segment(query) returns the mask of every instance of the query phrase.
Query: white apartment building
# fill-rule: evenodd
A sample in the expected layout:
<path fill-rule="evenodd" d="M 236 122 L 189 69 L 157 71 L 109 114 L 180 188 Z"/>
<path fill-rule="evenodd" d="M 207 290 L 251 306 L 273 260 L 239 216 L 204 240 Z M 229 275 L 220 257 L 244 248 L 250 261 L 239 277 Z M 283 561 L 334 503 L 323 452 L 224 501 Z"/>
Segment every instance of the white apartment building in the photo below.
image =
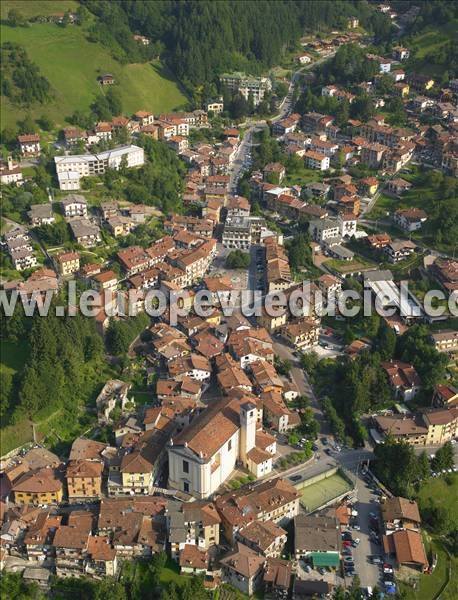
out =
<path fill-rule="evenodd" d="M 120 147 L 102 152 L 98 154 L 94 154 L 59 156 L 55 156 L 55 166 L 60 188 L 64 190 L 71 190 L 80 189 L 80 178 L 85 177 L 103 175 L 107 168 L 118 170 L 125 159 L 127 168 L 141 167 L 144 163 L 144 153 L 143 148 L 133 145 Z"/>
<path fill-rule="evenodd" d="M 357 227 L 357 219 L 353 213 L 340 213 L 337 218 L 338 223 L 340 227 L 340 235 L 343 237 L 352 237 L 356 235 Z"/>
<path fill-rule="evenodd" d="M 312 150 L 308 150 L 304 155 L 305 166 L 309 168 L 320 170 L 325 170 L 329 169 L 330 163 L 330 157 Z"/>
<path fill-rule="evenodd" d="M 252 96 L 254 105 L 257 106 L 263 99 L 266 93 L 270 91 L 272 87 L 270 79 L 265 77 L 256 77 L 248 76 L 244 73 L 236 72 L 237 73 L 225 74 L 221 74 L 220 79 L 221 83 L 229 90 L 233 92 L 238 91 L 247 100 Z"/>
<path fill-rule="evenodd" d="M 87 202 L 84 196 L 76 194 L 68 194 L 61 202 L 61 206 L 64 216 L 68 218 L 73 217 L 87 217 L 88 212 L 87 207 Z"/>
<path fill-rule="evenodd" d="M 329 219 L 318 219 L 310 222 L 309 227 L 309 233 L 314 241 L 321 243 L 325 242 L 331 239 L 336 240 L 341 238 L 341 228 L 338 221 Z"/>

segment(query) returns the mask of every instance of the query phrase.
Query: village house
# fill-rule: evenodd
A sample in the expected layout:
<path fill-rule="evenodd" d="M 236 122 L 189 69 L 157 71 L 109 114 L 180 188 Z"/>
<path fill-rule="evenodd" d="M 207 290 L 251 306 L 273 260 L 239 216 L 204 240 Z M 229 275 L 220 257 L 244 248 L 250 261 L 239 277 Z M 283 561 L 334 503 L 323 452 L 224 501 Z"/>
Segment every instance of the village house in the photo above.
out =
<path fill-rule="evenodd" d="M 63 487 L 61 475 L 56 469 L 46 467 L 35 470 L 28 471 L 15 482 L 12 488 L 15 502 L 20 505 L 27 504 L 39 505 L 48 504 L 57 504 L 62 501 L 63 493 Z"/>
<path fill-rule="evenodd" d="M 102 241 L 99 227 L 88 219 L 84 218 L 76 218 L 69 221 L 69 225 L 73 236 L 77 243 L 85 247 L 91 247 Z"/>
<path fill-rule="evenodd" d="M 402 229 L 406 231 L 411 232 L 415 231 L 421 228 L 423 223 L 427 220 L 427 215 L 425 211 L 421 209 L 415 208 L 408 209 L 400 209 L 395 212 L 393 219 L 396 225 Z"/>
<path fill-rule="evenodd" d="M 394 532 L 390 535 L 383 536 L 383 549 L 386 554 L 394 556 L 399 567 L 404 566 L 416 571 L 424 572 L 429 565 L 420 532 L 407 529 Z"/>
<path fill-rule="evenodd" d="M 221 518 L 225 538 L 233 543 L 236 538 L 238 531 L 254 521 L 272 521 L 284 528 L 299 512 L 299 504 L 300 494 L 292 484 L 285 479 L 277 477 L 243 487 L 236 491 L 230 491 L 216 497 L 215 504 Z"/>
<path fill-rule="evenodd" d="M 22 135 L 19 135 L 18 138 L 19 147 L 20 151 L 23 156 L 35 156 L 39 155 L 41 151 L 40 140 L 40 136 L 37 134 L 26 134 Z"/>
<path fill-rule="evenodd" d="M 263 575 L 263 568 L 266 561 L 265 557 L 252 550 L 240 542 L 237 542 L 235 548 L 222 558 L 220 562 L 222 566 L 222 580 L 236 587 L 239 591 L 251 597 L 261 584 Z"/>
<path fill-rule="evenodd" d="M 282 336 L 296 349 L 309 349 L 318 344 L 320 325 L 311 320 L 302 319 L 295 322 L 292 322 L 282 327 L 281 332 Z"/>
<path fill-rule="evenodd" d="M 210 547 L 220 544 L 220 538 L 219 532 L 221 519 L 213 503 L 205 501 L 186 502 L 170 501 L 167 513 L 167 520 L 168 540 L 170 544 L 170 550 L 172 558 L 176 560 L 181 556 L 181 552 L 187 545 L 191 545 L 201 550 L 207 551 Z"/>
<path fill-rule="evenodd" d="M 101 462 L 90 460 L 71 460 L 67 465 L 66 475 L 68 495 L 69 501 L 85 501 L 96 498 L 100 498 L 101 494 L 103 465 Z"/>
<path fill-rule="evenodd" d="M 57 254 L 54 261 L 56 265 L 60 275 L 65 276 L 71 275 L 79 270 L 80 266 L 80 254 L 74 250 L 69 252 L 64 252 Z"/>
<path fill-rule="evenodd" d="M 412 399 L 419 392 L 421 385 L 421 381 L 418 374 L 412 365 L 403 362 L 390 360 L 390 361 L 381 363 L 381 367 L 384 369 L 388 376 L 390 384 L 397 398 L 400 397 L 405 401 Z"/>
<path fill-rule="evenodd" d="M 113 85 L 115 83 L 115 79 L 113 75 L 112 75 L 108 73 L 107 74 L 103 74 L 98 77 L 97 79 L 100 84 L 100 85 L 105 86 Z"/>
<path fill-rule="evenodd" d="M 39 204 L 31 205 L 30 209 L 27 213 L 28 218 L 32 226 L 52 225 L 55 221 L 55 218 L 53 214 L 52 205 L 50 202 L 45 204 Z"/>
<path fill-rule="evenodd" d="M 417 503 L 416 501 L 407 499 L 402 497 L 393 496 L 384 500 L 380 505 L 381 509 L 382 518 L 385 530 L 387 534 L 400 529 L 409 529 L 420 530 L 421 519 Z"/>
<path fill-rule="evenodd" d="M 413 242 L 409 240 L 392 240 L 384 245 L 383 251 L 387 258 L 389 262 L 396 263 L 401 261 L 407 258 L 413 254 L 417 248 L 417 245 Z"/>
<path fill-rule="evenodd" d="M 87 202 L 84 196 L 75 194 L 69 194 L 61 201 L 60 205 L 63 213 L 66 218 L 77 217 L 87 217 L 88 213 Z"/>
<path fill-rule="evenodd" d="M 238 531 L 237 538 L 242 543 L 256 552 L 267 557 L 279 558 L 287 540 L 287 532 L 269 519 L 268 521 L 254 521 Z"/>
<path fill-rule="evenodd" d="M 330 160 L 329 156 L 310 150 L 305 152 L 304 157 L 305 166 L 309 168 L 323 171 L 329 169 L 330 164 Z"/>
<path fill-rule="evenodd" d="M 441 331 L 433 332 L 430 336 L 432 344 L 434 345 L 435 349 L 441 352 L 453 352 L 458 350 L 458 331 L 452 330 L 443 330 Z"/>

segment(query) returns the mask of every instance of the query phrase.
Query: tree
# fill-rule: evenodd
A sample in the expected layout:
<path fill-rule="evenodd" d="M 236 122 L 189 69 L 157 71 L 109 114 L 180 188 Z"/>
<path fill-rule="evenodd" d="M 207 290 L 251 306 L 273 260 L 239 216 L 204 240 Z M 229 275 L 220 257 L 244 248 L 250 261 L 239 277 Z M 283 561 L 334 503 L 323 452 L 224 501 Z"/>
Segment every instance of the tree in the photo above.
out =
<path fill-rule="evenodd" d="M 47 116 L 43 115 L 38 119 L 38 123 L 41 128 L 45 131 L 51 131 L 53 127 L 53 123 L 51 119 Z"/>
<path fill-rule="evenodd" d="M 26 25 L 26 20 L 22 13 L 16 9 L 12 8 L 13 9 L 10 9 L 7 16 L 8 24 L 9 25 L 13 27 L 23 26 Z"/>
<path fill-rule="evenodd" d="M 440 472 L 444 470 L 452 469 L 454 466 L 454 453 L 453 446 L 450 442 L 446 442 L 442 447 L 437 450 L 434 457 L 431 462 L 431 467 L 434 472 Z"/>
<path fill-rule="evenodd" d="M 406 497 L 412 497 L 413 484 L 419 477 L 419 464 L 413 447 L 403 440 L 397 441 L 391 437 L 387 437 L 383 443 L 376 445 L 374 452 L 375 457 L 374 470 L 377 475 L 394 494 Z"/>
<path fill-rule="evenodd" d="M 111 111 L 112 115 L 117 116 L 122 114 L 122 102 L 119 90 L 111 86 L 106 95 L 106 99 L 109 107 Z"/>
<path fill-rule="evenodd" d="M 376 338 L 374 341 L 374 348 L 380 355 L 383 360 L 387 360 L 393 357 L 396 347 L 397 337 L 392 327 L 390 327 L 385 319 L 380 319 L 380 322 Z"/>
<path fill-rule="evenodd" d="M 248 268 L 250 264 L 250 255 L 242 251 L 237 249 L 230 252 L 226 259 L 226 267 L 229 269 L 237 269 Z"/>
<path fill-rule="evenodd" d="M 418 475 L 420 480 L 424 480 L 429 478 L 431 473 L 431 469 L 428 454 L 423 450 L 418 457 Z"/>

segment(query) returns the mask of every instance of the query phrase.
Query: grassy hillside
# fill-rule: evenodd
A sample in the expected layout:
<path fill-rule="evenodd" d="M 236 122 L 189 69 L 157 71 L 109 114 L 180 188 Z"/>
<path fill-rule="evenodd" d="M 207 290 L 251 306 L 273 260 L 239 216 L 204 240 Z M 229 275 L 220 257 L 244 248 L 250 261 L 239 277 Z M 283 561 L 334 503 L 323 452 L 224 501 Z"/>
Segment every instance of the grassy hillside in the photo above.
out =
<path fill-rule="evenodd" d="M 449 70 L 451 66 L 442 60 L 437 60 L 436 56 L 446 44 L 455 39 L 458 26 L 458 21 L 455 19 L 445 25 L 434 27 L 429 27 L 414 36 L 405 43 L 409 47 L 411 52 L 411 57 L 408 63 L 410 71 L 420 72 L 429 75 L 441 75 L 445 70 Z"/>
<path fill-rule="evenodd" d="M 45 16 L 61 12 L 65 12 L 69 10 L 76 10 L 78 6 L 78 2 L 75 0 L 2 0 L 1 5 L 1 18 L 5 19 L 11 9 L 17 10 L 26 18 L 30 18 L 38 16 Z"/>
<path fill-rule="evenodd" d="M 97 82 L 97 76 L 104 72 L 112 73 L 117 81 L 122 98 L 124 113 L 129 114 L 141 109 L 157 112 L 172 110 L 184 104 L 186 99 L 173 78 L 160 64 L 136 64 L 122 65 L 113 59 L 107 49 L 98 44 L 88 42 L 83 28 L 76 26 L 60 27 L 55 24 L 34 24 L 29 27 L 10 27 L 2 24 L 1 31 L 2 42 L 14 42 L 24 46 L 31 60 L 37 64 L 43 74 L 51 84 L 54 96 L 50 103 L 43 105 L 35 105 L 26 110 L 12 104 L 2 96 L 2 127 L 23 118 L 24 113 L 30 113 L 33 119 L 47 114 L 57 125 L 63 125 L 65 118 L 69 116 L 76 110 L 87 110 L 96 95 L 102 90 Z"/>

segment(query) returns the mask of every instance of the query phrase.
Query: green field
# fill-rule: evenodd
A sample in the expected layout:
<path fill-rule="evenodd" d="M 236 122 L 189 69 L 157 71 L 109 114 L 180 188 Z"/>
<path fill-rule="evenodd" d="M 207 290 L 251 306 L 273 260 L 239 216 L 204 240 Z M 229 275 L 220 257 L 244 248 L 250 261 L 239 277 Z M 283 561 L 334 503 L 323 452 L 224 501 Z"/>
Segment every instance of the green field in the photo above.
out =
<path fill-rule="evenodd" d="M 26 18 L 30 18 L 38 16 L 45 16 L 61 12 L 65 12 L 69 10 L 76 10 L 78 7 L 78 2 L 75 0 L 2 0 L 1 7 L 1 18 L 5 19 L 12 8 L 18 11 Z"/>
<path fill-rule="evenodd" d="M 64 125 L 65 119 L 76 110 L 87 111 L 97 94 L 101 92 L 101 88 L 96 79 L 102 73 L 108 72 L 114 75 L 122 99 L 123 113 L 130 114 L 142 109 L 157 112 L 168 111 L 179 107 L 186 103 L 186 98 L 171 74 L 159 63 L 135 64 L 122 65 L 112 58 L 108 50 L 99 44 L 87 41 L 84 27 L 70 26 L 63 28 L 55 24 L 33 24 L 29 27 L 10 27 L 2 24 L 1 31 L 2 42 L 14 42 L 24 46 L 31 60 L 38 65 L 42 73 L 50 82 L 53 92 L 52 102 L 24 109 L 11 104 L 8 99 L 2 97 L 2 128 L 23 118 L 28 112 L 34 119 L 46 114 L 58 126 Z"/>
<path fill-rule="evenodd" d="M 440 75 L 447 70 L 447 65 L 442 63 L 438 64 L 430 58 L 445 45 L 450 41 L 456 39 L 456 34 L 458 23 L 456 19 L 444 25 L 437 27 L 428 28 L 415 37 L 409 44 L 411 53 L 411 57 L 408 62 L 410 70 L 419 71 L 426 74 L 434 76 Z"/>
<path fill-rule="evenodd" d="M 301 498 L 300 502 L 303 507 L 306 508 L 307 512 L 311 512 L 335 498 L 347 492 L 351 491 L 352 487 L 346 479 L 336 472 L 335 474 L 327 478 L 303 488 L 299 490 L 301 493 Z"/>
<path fill-rule="evenodd" d="M 415 590 L 405 584 L 400 586 L 407 600 L 434 600 L 447 580 L 447 575 L 449 559 L 442 540 L 436 536 L 430 537 L 425 534 L 424 538 L 426 550 L 437 554 L 438 562 L 435 571 L 430 575 L 421 575 Z M 428 502 L 429 498 L 433 499 L 435 504 L 442 506 L 448 511 L 451 529 L 458 527 L 458 515 L 456 509 L 456 501 L 458 497 L 458 473 L 446 477 L 432 478 L 422 485 L 418 495 L 420 503 Z M 446 588 L 440 596 L 441 600 L 451 600 L 458 597 L 458 557 L 451 557 L 451 578 Z M 449 486 L 446 480 L 450 482 Z"/>

